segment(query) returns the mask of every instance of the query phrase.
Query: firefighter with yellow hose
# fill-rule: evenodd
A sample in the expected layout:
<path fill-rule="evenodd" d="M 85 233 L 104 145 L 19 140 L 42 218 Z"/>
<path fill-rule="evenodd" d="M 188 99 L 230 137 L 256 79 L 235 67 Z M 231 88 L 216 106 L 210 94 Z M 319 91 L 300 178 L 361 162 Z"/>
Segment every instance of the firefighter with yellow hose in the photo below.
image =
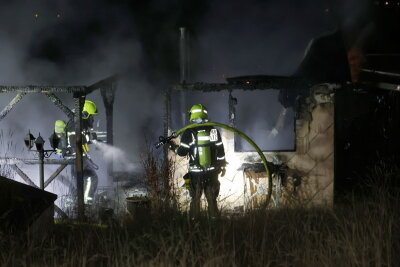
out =
<path fill-rule="evenodd" d="M 200 199 L 204 191 L 208 206 L 208 211 L 210 218 L 216 218 L 219 214 L 217 202 L 217 198 L 219 194 L 220 186 L 218 179 L 219 174 L 224 177 L 225 171 L 225 165 L 226 165 L 224 148 L 219 131 L 212 126 L 201 126 L 202 123 L 208 122 L 208 112 L 206 107 L 201 104 L 196 104 L 189 110 L 190 118 L 190 122 L 200 124 L 200 126 L 194 128 L 186 129 L 182 134 L 179 146 L 171 142 L 170 147 L 174 152 L 180 156 L 189 156 L 189 171 L 184 177 L 186 186 L 189 190 L 191 198 L 190 211 L 192 218 L 196 218 L 200 212 Z"/>
<path fill-rule="evenodd" d="M 94 120 L 93 116 L 98 114 L 97 105 L 93 102 L 86 99 L 82 112 L 82 137 L 83 159 L 84 194 L 84 200 L 85 204 L 90 205 L 93 203 L 94 195 L 97 188 L 98 178 L 96 171 L 98 167 L 90 158 L 89 153 L 89 145 L 93 140 L 97 140 L 96 134 L 93 130 L 93 126 Z M 62 155 L 65 158 L 74 158 L 76 154 L 75 147 L 75 137 L 76 137 L 74 121 L 70 120 L 67 124 L 62 120 L 58 120 L 55 122 L 54 135 L 55 133 L 60 141 L 58 145 L 55 149 L 57 153 Z M 75 176 L 75 165 L 71 164 L 71 174 Z"/>

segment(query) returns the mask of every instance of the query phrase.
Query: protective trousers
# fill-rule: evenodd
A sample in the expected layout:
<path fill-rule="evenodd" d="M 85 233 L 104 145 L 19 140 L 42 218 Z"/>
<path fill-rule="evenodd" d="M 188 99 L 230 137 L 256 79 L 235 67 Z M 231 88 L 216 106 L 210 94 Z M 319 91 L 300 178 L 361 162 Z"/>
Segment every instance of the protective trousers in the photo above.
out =
<path fill-rule="evenodd" d="M 83 168 L 84 190 L 84 203 L 87 204 L 92 204 L 94 199 L 94 195 L 97 188 L 98 182 L 98 177 L 95 170 L 96 169 L 93 165 L 91 161 L 91 160 L 86 157 L 83 157 Z M 74 181 L 75 179 L 76 181 L 75 164 L 72 164 L 71 167 L 72 176 L 74 177 Z"/>
<path fill-rule="evenodd" d="M 190 172 L 191 180 L 191 188 L 190 193 L 191 197 L 190 210 L 191 217 L 194 218 L 198 217 L 200 213 L 200 200 L 203 192 L 204 192 L 208 205 L 208 213 L 210 218 L 214 218 L 218 217 L 219 210 L 218 212 L 217 198 L 219 194 L 220 186 L 218 179 L 218 171 L 207 171 L 203 172 Z"/>

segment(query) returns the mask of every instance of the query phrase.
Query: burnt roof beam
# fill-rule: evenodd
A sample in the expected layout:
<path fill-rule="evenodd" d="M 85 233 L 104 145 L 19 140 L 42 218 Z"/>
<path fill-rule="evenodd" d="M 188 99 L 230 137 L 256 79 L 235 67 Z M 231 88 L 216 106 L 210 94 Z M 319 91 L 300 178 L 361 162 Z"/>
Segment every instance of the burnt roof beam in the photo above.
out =
<path fill-rule="evenodd" d="M 27 93 L 18 93 L 10 102 L 1 112 L 0 115 L 0 120 L 2 120 L 14 107 L 26 94 Z"/>
<path fill-rule="evenodd" d="M 44 93 L 45 97 L 46 95 L 52 103 L 63 111 L 68 117 L 68 118 L 72 120 L 74 118 L 74 114 L 67 106 L 62 103 L 61 99 L 60 99 L 53 93 Z"/>
<path fill-rule="evenodd" d="M 257 90 L 280 89 L 293 89 L 306 88 L 310 85 L 303 83 L 289 82 L 278 82 L 262 83 L 236 84 L 218 83 L 203 83 L 181 84 L 176 84 L 169 89 L 172 91 L 195 91 L 212 92 L 230 90 Z"/>
<path fill-rule="evenodd" d="M 118 75 L 115 74 L 97 82 L 87 87 L 86 94 L 88 94 L 98 89 L 106 89 L 113 90 L 113 88 L 112 84 L 116 83 L 118 79 Z"/>
<path fill-rule="evenodd" d="M 72 93 L 77 92 L 86 93 L 88 90 L 86 86 L 40 86 L 36 85 L 20 86 L 7 86 L 1 85 L 0 88 L 0 93 L 14 92 L 29 93 L 50 93 L 48 92 L 54 93 L 59 92 L 68 93 Z"/>

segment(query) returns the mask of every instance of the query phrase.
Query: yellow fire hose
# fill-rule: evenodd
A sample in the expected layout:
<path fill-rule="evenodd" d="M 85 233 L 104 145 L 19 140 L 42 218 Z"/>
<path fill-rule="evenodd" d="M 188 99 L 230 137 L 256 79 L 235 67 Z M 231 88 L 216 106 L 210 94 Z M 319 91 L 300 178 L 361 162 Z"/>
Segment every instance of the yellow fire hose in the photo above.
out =
<path fill-rule="evenodd" d="M 214 126 L 222 128 L 232 132 L 239 135 L 240 137 L 244 139 L 256 150 L 260 157 L 263 163 L 268 179 L 268 186 L 267 197 L 265 205 L 267 206 L 271 198 L 272 192 L 272 179 L 271 174 L 268 168 L 267 161 L 264 154 L 262 152 L 260 148 L 256 145 L 254 141 L 250 139 L 247 135 L 234 128 L 227 125 L 215 122 L 207 122 L 205 123 L 195 124 L 191 124 L 180 129 L 174 133 L 175 137 L 179 136 L 181 134 L 187 129 L 199 127 L 204 126 Z"/>

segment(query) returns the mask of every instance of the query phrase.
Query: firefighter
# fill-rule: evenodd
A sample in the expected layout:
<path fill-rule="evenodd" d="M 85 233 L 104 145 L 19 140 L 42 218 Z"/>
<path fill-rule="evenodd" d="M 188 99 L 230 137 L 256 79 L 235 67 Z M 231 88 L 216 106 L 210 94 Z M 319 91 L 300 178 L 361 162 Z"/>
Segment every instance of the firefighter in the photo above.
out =
<path fill-rule="evenodd" d="M 50 139 L 50 144 L 55 145 L 55 147 L 53 147 L 57 153 L 57 154 L 62 155 L 63 151 L 67 146 L 68 142 L 67 139 L 66 122 L 63 120 L 56 120 L 55 122 L 54 129 L 54 133 L 50 136 L 49 141 Z M 57 142 L 55 143 L 54 144 L 54 140 L 57 139 Z"/>
<path fill-rule="evenodd" d="M 96 171 L 98 167 L 90 158 L 89 153 L 89 145 L 92 141 L 97 139 L 97 135 L 93 132 L 94 115 L 98 115 L 97 105 L 93 102 L 86 99 L 82 112 L 82 139 L 83 161 L 84 192 L 84 200 L 85 204 L 89 205 L 93 204 L 94 194 L 97 188 L 98 178 Z M 62 131 L 66 133 L 66 141 L 64 145 L 61 141 L 55 151 L 61 151 L 64 158 L 75 157 L 76 153 L 75 148 L 75 125 L 73 120 L 71 120 L 66 124 L 62 124 L 60 120 L 57 120 L 55 126 L 55 133 Z M 71 172 L 72 176 L 75 176 L 75 164 L 71 164 Z M 61 130 L 63 126 L 65 130 Z"/>
<path fill-rule="evenodd" d="M 204 191 L 208 206 L 208 211 L 210 218 L 216 218 L 218 214 L 217 198 L 219 194 L 220 186 L 218 179 L 219 174 L 225 176 L 225 168 L 226 164 L 224 148 L 219 131 L 215 128 L 211 126 L 200 126 L 185 130 L 182 134 L 181 141 L 179 146 L 171 143 L 170 147 L 174 152 L 180 156 L 189 156 L 189 172 L 184 176 L 186 188 L 188 188 L 191 197 L 190 212 L 192 218 L 198 217 L 200 210 L 200 199 Z M 201 104 L 196 104 L 189 110 L 189 120 L 193 123 L 204 123 L 208 121 L 208 112 L 206 107 Z"/>

